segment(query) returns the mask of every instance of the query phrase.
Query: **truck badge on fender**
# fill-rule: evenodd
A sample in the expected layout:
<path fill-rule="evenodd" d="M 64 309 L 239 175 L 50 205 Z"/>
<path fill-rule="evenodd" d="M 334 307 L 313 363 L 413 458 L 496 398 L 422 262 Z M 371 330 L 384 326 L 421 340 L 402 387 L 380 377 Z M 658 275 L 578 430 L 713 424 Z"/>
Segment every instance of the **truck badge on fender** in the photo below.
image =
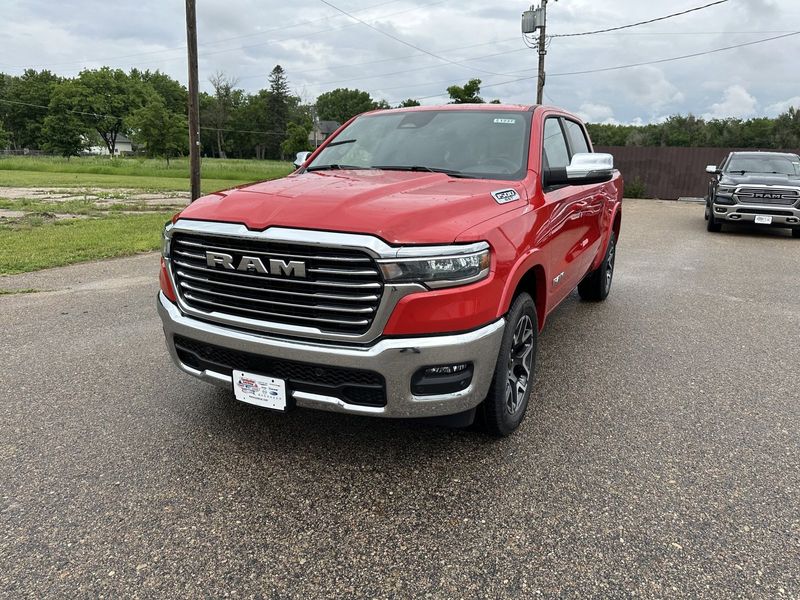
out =
<path fill-rule="evenodd" d="M 218 252 L 206 251 L 206 261 L 208 266 L 215 268 L 221 266 L 226 269 L 247 272 L 254 272 L 279 276 L 300 277 L 306 277 L 306 266 L 304 262 L 300 261 L 285 261 L 278 259 L 269 259 L 268 264 L 269 269 L 260 258 L 243 255 L 236 266 L 234 263 L 234 256 L 227 254 Z"/>
<path fill-rule="evenodd" d="M 491 194 L 495 200 L 499 204 L 503 204 L 515 201 L 521 199 L 517 191 L 513 189 L 507 189 L 491 192 Z"/>

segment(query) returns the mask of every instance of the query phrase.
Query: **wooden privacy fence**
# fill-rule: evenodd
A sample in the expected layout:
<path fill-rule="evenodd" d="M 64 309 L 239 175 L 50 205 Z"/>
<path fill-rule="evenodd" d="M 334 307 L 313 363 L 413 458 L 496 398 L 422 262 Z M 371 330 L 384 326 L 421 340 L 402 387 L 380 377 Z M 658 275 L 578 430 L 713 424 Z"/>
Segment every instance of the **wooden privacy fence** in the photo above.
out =
<path fill-rule="evenodd" d="M 594 151 L 613 154 L 615 161 L 615 167 L 620 170 L 627 185 L 631 184 L 638 178 L 645 186 L 644 196 L 649 198 L 672 199 L 683 197 L 704 197 L 710 176 L 705 171 L 706 166 L 712 164 L 719 165 L 729 152 L 749 149 L 735 148 L 673 147 L 594 146 Z M 781 150 L 785 152 L 799 153 L 798 150 Z"/>

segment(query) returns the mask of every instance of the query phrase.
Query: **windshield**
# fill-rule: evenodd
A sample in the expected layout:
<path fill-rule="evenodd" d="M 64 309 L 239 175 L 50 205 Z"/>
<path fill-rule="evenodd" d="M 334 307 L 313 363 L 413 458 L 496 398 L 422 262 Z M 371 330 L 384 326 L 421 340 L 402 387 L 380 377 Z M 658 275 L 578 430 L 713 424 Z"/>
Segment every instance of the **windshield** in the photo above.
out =
<path fill-rule="evenodd" d="M 790 176 L 796 176 L 800 175 L 800 157 L 770 155 L 758 156 L 737 156 L 732 156 L 726 169 L 727 172 L 757 173 L 782 174 Z"/>
<path fill-rule="evenodd" d="M 429 171 L 444 172 L 452 176 L 510 180 L 524 178 L 527 168 L 531 112 L 518 112 L 482 110 L 431 110 L 427 111 L 397 112 L 389 111 L 359 117 L 340 133 L 306 168 L 311 171 L 329 168 L 342 168 Z"/>

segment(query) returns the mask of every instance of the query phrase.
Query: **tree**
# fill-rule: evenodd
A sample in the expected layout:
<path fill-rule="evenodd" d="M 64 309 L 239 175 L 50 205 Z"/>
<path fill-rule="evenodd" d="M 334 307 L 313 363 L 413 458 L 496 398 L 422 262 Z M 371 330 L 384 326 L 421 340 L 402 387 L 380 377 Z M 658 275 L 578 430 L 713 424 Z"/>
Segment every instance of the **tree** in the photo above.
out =
<path fill-rule="evenodd" d="M 308 138 L 310 130 L 302 125 L 297 123 L 289 123 L 287 129 L 287 137 L 282 143 L 281 148 L 284 155 L 290 157 L 295 155 L 299 152 L 304 151 L 309 149 L 309 142 Z"/>
<path fill-rule="evenodd" d="M 373 103 L 372 109 L 375 110 L 383 110 L 390 109 L 392 108 L 390 104 L 384 99 L 381 100 Z"/>
<path fill-rule="evenodd" d="M 471 79 L 463 86 L 454 85 L 447 88 L 447 91 L 451 99 L 451 104 L 478 103 L 482 104 L 485 101 L 479 96 L 480 90 L 481 80 L 476 78 L 477 79 Z"/>
<path fill-rule="evenodd" d="M 216 130 L 215 139 L 217 154 L 220 158 L 226 158 L 225 143 L 225 130 L 228 126 L 234 107 L 234 88 L 237 83 L 237 79 L 226 76 L 223 72 L 219 71 L 208 78 L 214 89 L 213 99 L 204 118 L 200 120 Z"/>
<path fill-rule="evenodd" d="M 180 154 L 186 149 L 187 141 L 187 131 L 186 122 L 180 114 L 169 110 L 163 98 L 154 91 L 145 105 L 134 112 L 128 120 L 128 125 L 134 141 L 145 146 L 146 154 L 151 157 L 165 157 L 168 165 L 170 157 Z"/>
<path fill-rule="evenodd" d="M 343 123 L 358 114 L 372 110 L 373 106 L 373 101 L 369 93 L 355 89 L 340 88 L 332 91 L 321 94 L 317 99 L 317 114 L 319 119 L 339 122 Z"/>
<path fill-rule="evenodd" d="M 266 99 L 266 121 L 265 150 L 266 157 L 273 159 L 283 158 L 282 143 L 286 138 L 287 127 L 289 115 L 289 86 L 284 70 L 280 65 L 276 65 L 271 72 L 269 78 L 270 87 Z"/>
<path fill-rule="evenodd" d="M 49 113 L 44 120 L 42 125 L 43 149 L 67 157 L 79 155 L 82 150 L 91 145 L 92 131 L 81 116 L 72 112 L 73 98 L 80 93 L 76 90 L 77 84 L 73 81 L 66 81 L 59 84 L 53 94 L 49 107 Z"/>
<path fill-rule="evenodd" d="M 15 104 L 3 104 L 3 119 L 4 125 L 10 135 L 12 148 L 20 149 L 24 148 L 41 149 L 44 141 L 42 134 L 42 128 L 44 120 L 48 113 L 46 108 L 40 108 L 49 106 L 53 92 L 60 79 L 49 71 L 45 70 L 39 72 L 29 68 L 19 77 L 5 76 L 2 92 L 3 97 L 14 101 Z"/>
<path fill-rule="evenodd" d="M 419 106 L 421 105 L 419 101 L 415 99 L 407 99 L 403 101 L 398 105 L 398 108 L 411 107 Z"/>
<path fill-rule="evenodd" d="M 73 91 L 71 97 L 72 109 L 82 112 L 82 118 L 86 124 L 94 129 L 103 141 L 112 157 L 116 154 L 116 140 L 119 134 L 123 132 L 125 120 L 137 109 L 142 106 L 147 90 L 138 80 L 132 80 L 123 70 L 104 67 L 100 69 L 81 71 L 75 82 L 76 86 L 69 88 Z"/>
<path fill-rule="evenodd" d="M 132 81 L 137 81 L 153 89 L 156 93 L 162 97 L 168 110 L 175 113 L 186 114 L 188 101 L 188 92 L 186 88 L 168 75 L 157 70 L 153 72 L 149 70 L 141 71 L 133 68 L 130 73 L 130 77 Z"/>
<path fill-rule="evenodd" d="M 5 130 L 4 126 L 2 121 L 0 121 L 0 149 L 4 149 L 8 147 L 10 143 L 11 137 L 8 131 Z"/>

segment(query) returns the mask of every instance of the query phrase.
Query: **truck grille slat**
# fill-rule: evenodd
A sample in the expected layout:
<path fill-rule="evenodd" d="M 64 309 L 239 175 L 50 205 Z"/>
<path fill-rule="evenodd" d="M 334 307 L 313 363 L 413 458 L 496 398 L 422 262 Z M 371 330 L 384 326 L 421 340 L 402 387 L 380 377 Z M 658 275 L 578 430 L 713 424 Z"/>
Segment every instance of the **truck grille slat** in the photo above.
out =
<path fill-rule="evenodd" d="M 351 296 L 316 292 L 310 293 L 277 289 L 269 289 L 269 294 L 284 295 L 291 295 L 318 300 L 330 300 L 346 302 L 377 302 L 380 298 L 375 295 L 357 295 Z M 228 282 L 218 281 L 196 276 L 183 271 L 176 272 L 182 279 L 186 279 L 200 283 L 220 286 L 252 292 L 266 292 L 265 288 L 254 286 L 247 286 Z"/>
<path fill-rule="evenodd" d="M 227 309 L 229 311 L 242 311 L 254 314 L 270 317 L 282 317 L 289 320 L 297 320 L 324 323 L 354 326 L 361 326 L 369 324 L 369 320 L 354 320 L 332 319 L 313 317 L 307 317 L 296 315 L 286 315 L 282 313 L 257 310 L 228 304 L 224 304 L 213 300 L 206 300 L 191 294 L 184 294 L 184 297 L 190 301 L 203 303 L 215 307 L 223 312 Z"/>
<path fill-rule="evenodd" d="M 174 232 L 171 242 L 171 265 L 176 291 L 185 305 L 212 320 L 236 320 L 245 328 L 256 327 L 258 322 L 283 326 L 297 326 L 301 333 L 313 327 L 321 331 L 358 335 L 368 331 L 379 308 L 383 292 L 383 284 L 379 269 L 371 256 L 364 251 L 309 245 L 180 232 Z M 206 252 L 228 255 L 217 259 L 217 266 L 207 260 Z M 240 263 L 247 265 L 251 271 L 237 270 Z M 244 256 L 252 259 L 242 263 Z"/>
<path fill-rule="evenodd" d="M 279 307 L 306 309 L 310 309 L 328 312 L 339 312 L 353 314 L 368 315 L 374 313 L 374 308 L 370 307 L 344 307 L 316 304 L 301 304 L 289 303 L 248 296 L 241 296 L 217 291 L 210 289 L 206 289 L 181 281 L 180 286 L 185 289 L 207 295 L 218 296 L 224 298 L 244 302 L 255 302 L 259 304 L 267 304 Z"/>
<path fill-rule="evenodd" d="M 351 283 L 340 281 L 306 281 L 298 282 L 261 275 L 253 275 L 236 271 L 223 271 L 181 261 L 173 260 L 175 265 L 212 274 L 223 276 L 229 276 L 247 278 L 255 280 L 262 280 L 271 284 L 289 284 L 340 288 L 351 289 L 363 289 L 377 290 L 382 287 L 380 283 Z"/>

